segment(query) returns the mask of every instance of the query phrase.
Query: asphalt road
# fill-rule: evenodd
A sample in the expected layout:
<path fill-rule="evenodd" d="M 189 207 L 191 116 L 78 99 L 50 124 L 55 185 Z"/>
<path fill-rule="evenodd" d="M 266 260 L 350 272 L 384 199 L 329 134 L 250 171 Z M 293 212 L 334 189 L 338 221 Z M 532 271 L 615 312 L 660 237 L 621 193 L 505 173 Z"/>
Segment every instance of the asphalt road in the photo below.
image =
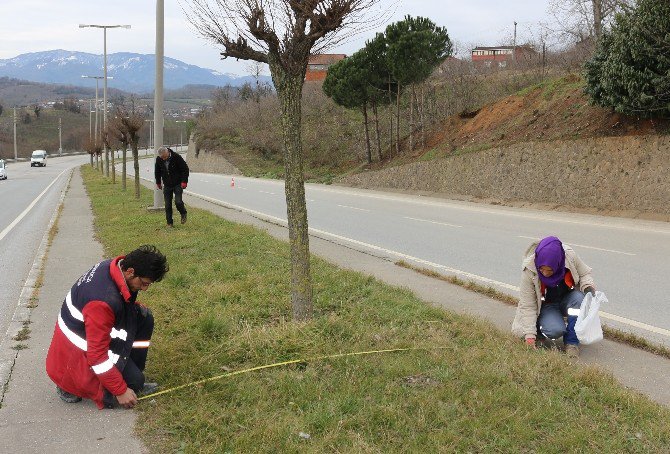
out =
<path fill-rule="evenodd" d="M 665 344 L 670 344 L 670 312 L 666 307 L 667 296 L 670 292 L 670 281 L 661 278 L 668 268 L 670 252 L 670 224 L 659 222 L 493 206 L 425 197 L 320 185 L 306 185 L 310 229 L 313 234 L 365 251 L 395 260 L 402 259 L 416 266 L 432 268 L 445 274 L 454 274 L 497 287 L 510 294 L 518 292 L 522 255 L 533 239 L 554 234 L 572 246 L 593 270 L 598 289 L 605 292 L 610 301 L 600 314 L 609 325 L 629 330 Z M 194 173 L 189 180 L 188 192 L 213 199 L 258 215 L 284 221 L 286 214 L 283 182 L 279 181 L 235 177 L 235 186 L 231 186 L 232 176 Z M 152 160 L 141 161 L 142 178 L 153 179 Z"/>
<path fill-rule="evenodd" d="M 0 333 L 4 335 L 8 323 L 15 309 L 25 281 L 35 259 L 37 249 L 44 235 L 45 231 L 57 205 L 68 176 L 67 170 L 87 162 L 88 156 L 68 156 L 64 157 L 49 157 L 46 167 L 31 167 L 29 162 L 7 163 L 8 179 L 0 181 Z"/>

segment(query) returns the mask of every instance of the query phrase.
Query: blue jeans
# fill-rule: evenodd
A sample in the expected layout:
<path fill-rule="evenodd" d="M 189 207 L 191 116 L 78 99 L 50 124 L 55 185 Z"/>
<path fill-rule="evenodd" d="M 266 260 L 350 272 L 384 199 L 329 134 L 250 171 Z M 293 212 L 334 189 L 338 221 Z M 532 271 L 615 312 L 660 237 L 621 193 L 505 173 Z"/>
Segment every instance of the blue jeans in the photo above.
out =
<path fill-rule="evenodd" d="M 537 324 L 539 334 L 547 338 L 554 340 L 563 337 L 564 344 L 579 345 L 579 341 L 575 332 L 574 328 L 582 301 L 585 294 L 578 290 L 572 290 L 557 302 L 547 302 L 543 303 L 538 317 Z M 567 316 L 567 323 L 563 320 Z"/>

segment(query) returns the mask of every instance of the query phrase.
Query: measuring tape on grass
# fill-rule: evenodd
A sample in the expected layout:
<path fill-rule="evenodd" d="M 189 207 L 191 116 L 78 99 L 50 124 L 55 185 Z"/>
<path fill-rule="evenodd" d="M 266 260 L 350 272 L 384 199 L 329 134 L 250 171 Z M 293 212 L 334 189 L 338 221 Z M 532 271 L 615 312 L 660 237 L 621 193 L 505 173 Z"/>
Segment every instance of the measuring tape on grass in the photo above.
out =
<path fill-rule="evenodd" d="M 255 371 L 279 367 L 294 364 L 307 363 L 313 361 L 328 359 L 334 359 L 346 357 L 359 356 L 374 354 L 414 351 L 424 350 L 425 351 L 446 349 L 451 347 L 416 347 L 412 348 L 402 348 L 379 350 L 355 352 L 326 355 L 304 359 L 298 359 L 259 366 L 231 372 L 196 381 L 182 385 L 174 387 L 138 398 L 138 402 L 149 398 L 154 398 L 164 394 L 171 393 L 186 388 L 238 375 L 249 373 Z"/>

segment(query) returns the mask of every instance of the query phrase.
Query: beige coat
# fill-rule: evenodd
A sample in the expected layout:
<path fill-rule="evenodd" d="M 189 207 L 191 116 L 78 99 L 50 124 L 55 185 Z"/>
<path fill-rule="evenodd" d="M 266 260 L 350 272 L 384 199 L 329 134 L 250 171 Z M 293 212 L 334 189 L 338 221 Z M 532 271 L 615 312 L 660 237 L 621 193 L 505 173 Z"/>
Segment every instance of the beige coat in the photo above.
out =
<path fill-rule="evenodd" d="M 540 282 L 535 264 L 535 251 L 540 241 L 530 245 L 526 252 L 522 265 L 522 273 L 520 289 L 520 296 L 515 318 L 512 327 L 512 331 L 515 335 L 524 337 L 527 335 L 535 337 L 537 330 L 536 325 L 542 302 L 541 297 Z M 585 264 L 571 247 L 563 244 L 565 255 L 565 266 L 571 272 L 576 286 L 584 293 L 586 287 L 595 287 L 591 273 L 592 269 Z"/>

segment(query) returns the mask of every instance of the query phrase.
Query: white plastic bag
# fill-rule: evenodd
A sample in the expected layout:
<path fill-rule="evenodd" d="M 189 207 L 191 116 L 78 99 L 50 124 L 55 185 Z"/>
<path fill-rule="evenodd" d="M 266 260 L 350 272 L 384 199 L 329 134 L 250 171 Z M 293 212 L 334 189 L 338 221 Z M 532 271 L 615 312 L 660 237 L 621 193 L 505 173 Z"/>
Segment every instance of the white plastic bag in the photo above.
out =
<path fill-rule="evenodd" d="M 588 291 L 581 304 L 580 311 L 575 326 L 575 332 L 581 344 L 586 345 L 592 344 L 603 340 L 603 333 L 600 320 L 598 313 L 601 303 L 607 303 L 608 301 L 604 293 L 600 291 L 596 291 L 595 297 Z"/>

